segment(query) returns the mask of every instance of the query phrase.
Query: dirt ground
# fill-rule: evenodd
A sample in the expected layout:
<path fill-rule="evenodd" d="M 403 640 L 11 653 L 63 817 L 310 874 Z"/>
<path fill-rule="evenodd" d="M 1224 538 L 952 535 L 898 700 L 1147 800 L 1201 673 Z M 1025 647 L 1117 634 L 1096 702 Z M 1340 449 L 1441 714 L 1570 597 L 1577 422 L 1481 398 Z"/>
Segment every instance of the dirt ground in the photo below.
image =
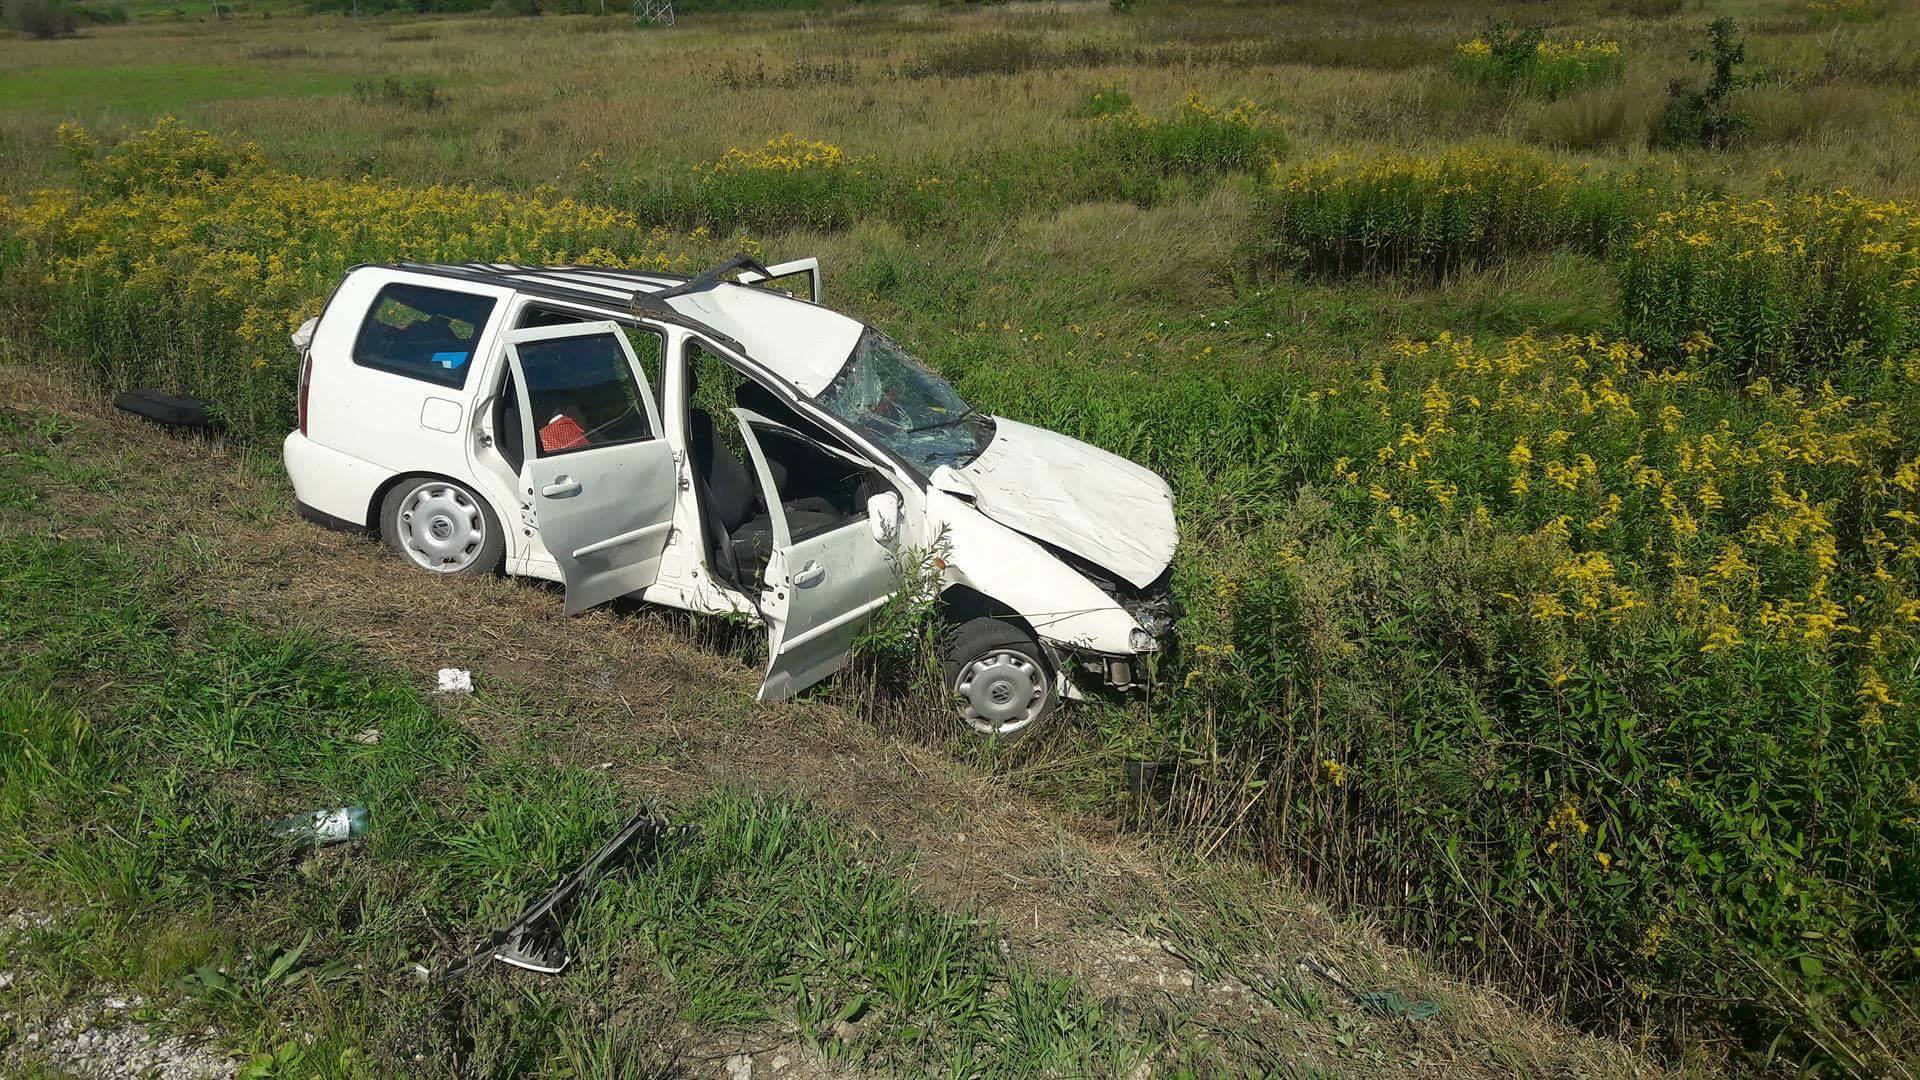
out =
<path fill-rule="evenodd" d="M 868 723 L 821 702 L 753 703 L 759 673 L 703 643 L 723 637 L 697 621 L 640 607 L 565 617 L 556 588 L 511 580 L 442 580 L 411 570 L 373 539 L 324 530 L 299 519 L 275 458 L 164 432 L 107 408 L 90 395 L 20 367 L 0 367 L 0 405 L 29 416 L 60 415 L 75 424 L 53 452 L 71 458 L 26 510 L 5 510 L 7 530 L 109 538 L 133 551 L 174 549 L 200 570 L 185 598 L 271 624 L 342 637 L 431 684 L 439 667 L 470 668 L 481 694 L 455 700 L 463 724 L 484 743 L 536 737 L 558 759 L 607 769 L 644 801 L 674 802 L 721 784 L 797 793 L 910 860 L 917 888 L 940 905 L 974 911 L 1004 930 L 1009 946 L 1042 967 L 1082 978 L 1095 994 L 1126 1015 L 1175 1018 L 1219 1042 L 1296 1048 L 1303 1065 L 1373 1075 L 1642 1075 L 1657 1071 L 1643 1056 L 1617 1044 L 1575 1033 L 1512 1005 L 1493 991 L 1440 976 L 1354 917 L 1331 912 L 1287 883 L 1229 867 L 1201 866 L 1109 821 L 1073 815 L 1012 790 L 1006 780 L 931 747 L 879 733 Z M 1222 889 L 1260 924 L 1259 946 L 1222 947 L 1204 960 L 1164 931 L 1177 923 L 1205 937 Z M 1387 1017 L 1363 1008 L 1353 996 L 1381 989 L 1440 1004 L 1439 1015 L 1421 1020 Z M 1318 1018 L 1275 1005 L 1273 986 L 1310 983 L 1330 1005 Z"/>

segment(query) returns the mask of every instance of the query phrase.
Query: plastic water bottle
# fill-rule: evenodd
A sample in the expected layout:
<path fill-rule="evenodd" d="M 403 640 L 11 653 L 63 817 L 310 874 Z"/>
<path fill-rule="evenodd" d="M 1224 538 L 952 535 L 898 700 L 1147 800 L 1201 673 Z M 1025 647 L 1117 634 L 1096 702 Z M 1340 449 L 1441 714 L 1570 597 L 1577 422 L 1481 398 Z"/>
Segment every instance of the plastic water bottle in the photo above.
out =
<path fill-rule="evenodd" d="M 365 833 L 368 823 L 368 810 L 362 806 L 349 806 L 340 808 L 299 814 L 271 823 L 274 831 L 299 843 L 318 847 L 359 838 Z"/>

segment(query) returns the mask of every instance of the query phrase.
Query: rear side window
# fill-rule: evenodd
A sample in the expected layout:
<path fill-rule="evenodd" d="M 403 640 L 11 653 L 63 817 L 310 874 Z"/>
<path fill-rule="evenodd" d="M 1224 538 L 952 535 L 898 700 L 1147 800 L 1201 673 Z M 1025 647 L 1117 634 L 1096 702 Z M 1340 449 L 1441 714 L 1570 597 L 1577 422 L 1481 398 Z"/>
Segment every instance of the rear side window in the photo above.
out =
<path fill-rule="evenodd" d="M 390 284 L 381 290 L 355 341 L 353 359 L 359 365 L 455 388 L 464 387 L 478 338 L 497 303 L 493 298 L 410 284 Z"/>

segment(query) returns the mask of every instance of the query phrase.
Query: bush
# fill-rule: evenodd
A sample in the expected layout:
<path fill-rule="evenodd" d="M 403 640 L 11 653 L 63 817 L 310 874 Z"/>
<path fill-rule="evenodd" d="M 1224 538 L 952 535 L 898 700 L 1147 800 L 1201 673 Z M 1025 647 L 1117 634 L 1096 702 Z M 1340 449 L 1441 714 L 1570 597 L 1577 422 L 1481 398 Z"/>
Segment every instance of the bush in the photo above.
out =
<path fill-rule="evenodd" d="M 1702 201 L 1662 214 L 1620 252 L 1617 262 L 1626 332 L 1663 358 L 1681 355 L 1691 341 L 1708 339 L 1720 361 L 1736 372 L 1818 381 L 1852 357 L 1889 358 L 1920 347 L 1920 207 L 1876 202 L 1841 193 L 1771 199 Z"/>
<path fill-rule="evenodd" d="M 1750 124 L 1750 119 L 1736 109 L 1731 97 L 1746 81 L 1734 70 L 1745 62 L 1745 43 L 1735 39 L 1736 26 L 1732 19 L 1722 17 L 1709 25 L 1707 45 L 1690 53 L 1690 60 L 1708 63 L 1709 71 L 1704 85 L 1676 79 L 1669 84 L 1668 101 L 1653 134 L 1653 144 L 1667 146 L 1697 146 L 1725 150 Z"/>
<path fill-rule="evenodd" d="M 1526 141 L 1561 149 L 1581 151 L 1628 148 L 1642 143 L 1658 104 L 1626 85 L 1617 85 L 1569 95 L 1552 102 L 1540 103 L 1521 117 Z"/>
<path fill-rule="evenodd" d="M 430 79 L 420 78 L 403 80 L 392 76 L 387 76 L 379 80 L 364 80 L 355 82 L 352 88 L 353 99 L 363 104 L 404 108 L 425 111 L 441 107 L 446 101 Z"/>
<path fill-rule="evenodd" d="M 584 262 L 610 266 L 691 269 L 715 254 L 699 235 L 686 239 L 643 227 L 631 214 L 599 207 L 448 186 L 420 188 L 297 177 L 268 168 L 251 146 L 236 146 L 168 120 L 104 150 L 78 126 L 62 126 L 63 142 L 84 161 L 84 190 L 40 192 L 20 205 L 0 203 L 0 283 L 18 317 L 29 319 L 50 355 L 70 358 L 88 380 L 116 388 L 147 383 L 214 399 L 228 431 L 245 442 L 278 439 L 292 421 L 295 365 L 286 335 L 318 310 L 344 271 L 353 264 L 411 259 L 438 261 Z"/>
<path fill-rule="evenodd" d="M 1086 117 L 1096 117 L 1133 112 L 1136 107 L 1130 94 L 1117 87 L 1102 87 L 1090 91 L 1079 109 L 1079 115 Z"/>
<path fill-rule="evenodd" d="M 255 143 L 235 143 L 186 126 L 174 116 L 160 118 L 153 127 L 139 131 L 104 149 L 87 130 L 76 124 L 62 123 L 55 134 L 62 148 L 81 173 L 87 186 L 106 195 L 126 197 L 138 192 L 180 193 L 226 179 L 264 170 L 266 162 Z"/>
<path fill-rule="evenodd" d="M 1097 108 L 1093 144 L 1099 168 L 1117 169 L 1132 177 L 1159 176 L 1210 177 L 1233 171 L 1250 171 L 1285 153 L 1286 139 L 1272 115 L 1250 101 L 1242 100 L 1229 109 L 1217 108 L 1192 93 L 1168 118 L 1149 117 L 1118 92 L 1102 91 L 1089 100 L 1089 107 Z"/>
<path fill-rule="evenodd" d="M 96 25 L 124 25 L 130 21 L 130 14 L 124 6 L 117 4 L 107 4 L 94 3 L 74 6 L 71 10 L 78 20 Z"/>
<path fill-rule="evenodd" d="M 1618 41 L 1547 41 L 1539 28 L 1515 29 L 1509 22 L 1494 23 L 1478 37 L 1457 46 L 1452 63 L 1452 71 L 1465 82 L 1500 90 L 1514 90 L 1552 99 L 1578 87 L 1620 79 L 1625 67 Z"/>
<path fill-rule="evenodd" d="M 22 35 L 38 39 L 48 39 L 69 35 L 75 32 L 77 24 L 76 16 L 71 6 L 58 0 L 4 0 L 4 19 L 8 28 Z"/>
<path fill-rule="evenodd" d="M 867 159 L 848 155 L 838 146 L 786 133 L 755 149 L 731 148 L 715 161 L 695 164 L 687 174 L 611 184 L 614 199 L 650 220 L 754 231 L 801 227 L 838 230 L 869 216 L 912 222 L 929 215 L 945 184 L 937 177 L 912 178 Z"/>
<path fill-rule="evenodd" d="M 1466 266 L 1486 265 L 1517 254 L 1566 246 L 1597 253 L 1630 227 L 1654 193 L 1649 174 L 1631 173 L 1597 176 L 1586 167 L 1570 167 L 1536 153 L 1510 148 L 1452 150 L 1435 158 L 1400 155 L 1356 159 L 1338 155 L 1274 174 L 1261 189 L 1255 213 L 1256 256 L 1263 261 L 1316 274 L 1337 275 L 1383 272 L 1440 278 Z"/>
<path fill-rule="evenodd" d="M 1036 37 L 1009 33 L 995 33 L 965 39 L 908 62 L 898 70 L 904 78 L 967 78 L 991 75 L 1011 75 L 1034 70 L 1086 66 L 1122 60 L 1122 56 L 1100 45 L 1088 43 L 1055 47 Z"/>
<path fill-rule="evenodd" d="M 1185 663 L 1181 690 L 1140 752 L 1179 762 L 1188 820 L 1207 836 L 1241 818 L 1249 848 L 1276 855 L 1330 893 L 1371 903 L 1408 938 L 1469 958 L 1478 972 L 1532 985 L 1581 1020 L 1719 1013 L 1749 1044 L 1874 1072 L 1920 1045 L 1913 1005 L 1920 980 L 1920 682 L 1920 362 L 1861 369 L 1856 392 L 1807 392 L 1763 381 L 1730 395 L 1712 367 L 1665 365 L 1623 341 L 1522 338 L 1491 347 L 1448 338 L 1401 346 L 1364 381 L 1333 379 L 1280 405 L 1287 447 L 1267 467 L 1307 464 L 1307 490 L 1188 547 L 1178 571 Z"/>

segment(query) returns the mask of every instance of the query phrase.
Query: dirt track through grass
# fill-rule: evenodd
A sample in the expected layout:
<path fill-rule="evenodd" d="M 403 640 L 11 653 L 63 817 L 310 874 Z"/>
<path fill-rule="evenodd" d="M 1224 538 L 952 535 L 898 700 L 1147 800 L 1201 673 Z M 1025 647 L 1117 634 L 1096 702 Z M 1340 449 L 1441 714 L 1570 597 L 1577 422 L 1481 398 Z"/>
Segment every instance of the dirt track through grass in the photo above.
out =
<path fill-rule="evenodd" d="M 879 735 L 871 726 L 819 701 L 763 707 L 752 702 L 757 673 L 707 644 L 721 636 L 708 627 L 643 609 L 564 618 L 556 590 L 506 579 L 448 582 L 409 572 L 373 540 L 324 531 L 296 519 L 276 460 L 166 435 L 39 375 L 0 367 L 0 403 L 20 418 L 61 417 L 71 430 L 30 450 L 43 460 L 29 491 L 10 492 L 2 533 L 98 541 L 187 567 L 194 585 L 180 605 L 209 607 L 270 627 L 342 638 L 428 685 L 439 666 L 472 668 L 480 693 L 459 703 L 458 723 L 486 746 L 535 746 L 557 764 L 605 770 L 638 800 L 685 803 L 721 788 L 799 796 L 905 858 L 917 893 L 950 910 L 975 910 L 1006 931 L 1012 951 L 1045 970 L 1077 977 L 1115 1013 L 1248 1067 L 1284 1062 L 1380 1074 L 1428 1075 L 1438 1066 L 1485 1075 L 1633 1073 L 1650 1067 L 1620 1048 L 1543 1023 L 1482 992 L 1433 975 L 1362 926 L 1336 918 L 1285 885 L 1224 869 L 1197 869 L 1102 820 L 1070 818 L 1015 792 L 989 768 L 961 763 L 935 749 Z M 1393 1018 L 1360 998 L 1387 990 L 1441 1008 L 1431 1019 Z M 1345 989 L 1296 965 L 1306 956 L 1344 978 Z"/>

